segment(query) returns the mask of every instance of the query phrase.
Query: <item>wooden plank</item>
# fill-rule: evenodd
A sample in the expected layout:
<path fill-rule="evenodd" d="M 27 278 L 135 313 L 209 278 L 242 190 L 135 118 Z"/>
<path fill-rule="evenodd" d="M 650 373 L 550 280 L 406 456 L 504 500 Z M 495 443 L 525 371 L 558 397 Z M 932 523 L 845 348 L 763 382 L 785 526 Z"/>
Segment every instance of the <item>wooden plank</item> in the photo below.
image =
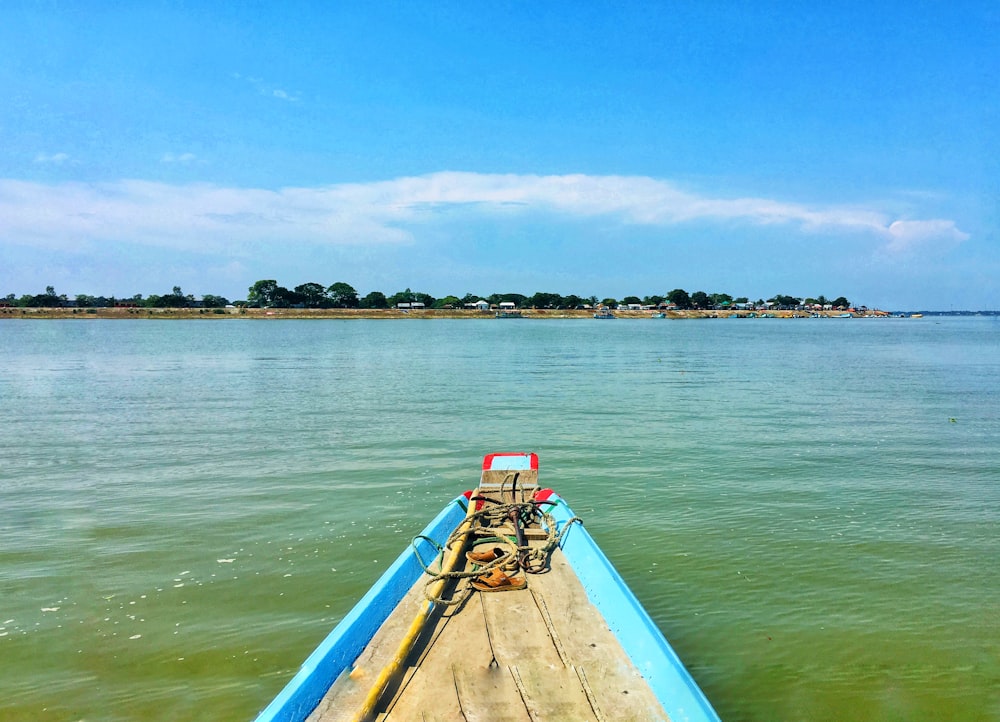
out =
<path fill-rule="evenodd" d="M 522 660 L 530 658 L 549 667 L 562 667 L 563 663 L 552 641 L 530 590 L 493 593 L 480 593 L 494 653 L 500 665 L 516 665 Z M 538 576 L 527 575 L 529 588 L 536 583 Z"/>
<path fill-rule="evenodd" d="M 433 633 L 424 644 L 418 659 L 410 660 L 413 666 L 412 672 L 388 707 L 387 720 L 414 720 L 451 719 L 462 720 L 462 713 L 453 668 L 457 662 L 480 667 L 488 667 L 492 658 L 479 604 L 474 595 L 457 607 L 448 608 L 439 620 Z"/>
<path fill-rule="evenodd" d="M 442 720 L 589 720 L 616 719 L 664 720 L 668 718 L 654 695 L 606 625 L 603 616 L 590 603 L 584 589 L 559 549 L 553 551 L 548 573 L 527 576 L 528 589 L 495 593 L 473 593 L 463 604 L 438 611 L 407 662 L 408 672 L 379 721 Z M 310 720 L 328 722 L 350 719 L 383 665 L 388 662 L 397 647 L 400 630 L 408 625 L 423 598 L 423 579 L 417 583 L 356 662 L 353 676 L 339 681 Z"/>
<path fill-rule="evenodd" d="M 531 720 L 594 720 L 601 719 L 594 711 L 574 669 L 543 664 L 534 659 L 524 658 L 519 664 L 510 668 Z"/>
<path fill-rule="evenodd" d="M 538 470 L 484 470 L 482 473 L 479 492 L 490 492 L 498 490 L 502 484 L 505 491 L 510 491 L 513 478 L 517 475 L 516 489 L 519 491 L 523 489 L 533 492 L 537 488 L 538 482 Z"/>
<path fill-rule="evenodd" d="M 468 722 L 530 722 L 530 717 L 509 669 L 500 666 L 473 668 L 466 666 L 453 665 L 455 684 L 462 713 Z"/>
<path fill-rule="evenodd" d="M 541 598 L 555 629 L 555 634 L 571 665 L 585 669 L 585 676 L 598 708 L 611 719 L 667 720 L 667 715 L 643 677 L 631 662 L 610 630 L 603 616 L 589 601 L 585 591 L 560 550 L 553 551 L 550 561 L 550 573 L 530 577 L 533 592 Z"/>

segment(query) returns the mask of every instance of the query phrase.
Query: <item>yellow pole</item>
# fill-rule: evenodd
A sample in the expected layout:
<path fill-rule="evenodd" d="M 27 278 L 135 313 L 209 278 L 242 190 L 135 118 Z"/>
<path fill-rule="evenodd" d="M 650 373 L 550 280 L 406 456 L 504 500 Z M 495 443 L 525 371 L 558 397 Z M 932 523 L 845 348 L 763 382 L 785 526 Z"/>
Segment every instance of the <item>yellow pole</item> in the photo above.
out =
<path fill-rule="evenodd" d="M 354 718 L 354 722 L 367 722 L 372 719 L 376 707 L 384 691 L 401 672 L 406 659 L 410 653 L 434 605 L 429 599 L 425 599 L 391 660 L 381 671 L 368 694 L 363 705 Z M 459 528 L 461 532 L 455 544 L 448 550 L 442 565 L 442 573 L 454 571 L 462 558 L 471 526 L 472 517 L 475 510 L 475 503 L 470 501 L 466 516 Z M 448 580 L 442 577 L 429 587 L 427 596 L 440 597 Z"/>

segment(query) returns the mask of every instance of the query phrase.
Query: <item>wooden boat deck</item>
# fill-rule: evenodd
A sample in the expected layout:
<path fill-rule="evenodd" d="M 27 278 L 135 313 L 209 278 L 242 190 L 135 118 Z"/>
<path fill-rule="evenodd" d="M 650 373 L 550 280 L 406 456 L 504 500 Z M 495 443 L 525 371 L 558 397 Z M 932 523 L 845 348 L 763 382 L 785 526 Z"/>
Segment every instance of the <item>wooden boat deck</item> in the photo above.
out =
<path fill-rule="evenodd" d="M 551 551 L 546 571 L 536 574 L 515 573 L 527 579 L 527 588 L 502 592 L 472 591 L 460 605 L 436 605 L 404 662 L 402 674 L 382 694 L 374 719 L 389 722 L 419 720 L 505 721 L 566 720 L 668 720 L 667 714 L 610 629 L 601 613 L 594 607 L 560 548 Z M 348 671 L 341 675 L 309 717 L 307 722 L 337 722 L 355 719 L 383 668 L 392 663 L 403 637 L 424 603 L 424 579 L 410 590 Z M 448 596 L 458 599 L 465 595 L 470 580 L 462 578 Z M 528 541 L 533 549 L 545 543 L 536 532 Z M 474 570 L 463 554 L 464 571 Z"/>
<path fill-rule="evenodd" d="M 405 664 L 406 671 L 396 690 L 388 690 L 384 698 L 392 697 L 377 716 L 377 720 L 480 720 L 494 722 L 510 720 L 664 720 L 668 718 L 639 671 L 634 667 L 558 549 L 552 553 L 549 572 L 527 576 L 528 589 L 495 593 L 474 592 L 459 607 L 438 608 Z M 310 717 L 308 722 L 336 722 L 353 719 L 382 668 L 390 663 L 401 639 L 424 600 L 422 583 L 413 588 L 358 659 L 352 672 L 337 681 Z M 460 595 L 467 582 L 461 582 L 457 591 Z"/>

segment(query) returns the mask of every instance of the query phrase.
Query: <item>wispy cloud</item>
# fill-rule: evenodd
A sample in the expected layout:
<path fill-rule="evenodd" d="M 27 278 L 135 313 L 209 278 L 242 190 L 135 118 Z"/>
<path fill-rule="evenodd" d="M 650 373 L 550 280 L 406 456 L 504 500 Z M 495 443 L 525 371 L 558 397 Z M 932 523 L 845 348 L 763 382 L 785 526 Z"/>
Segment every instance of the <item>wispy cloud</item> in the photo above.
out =
<path fill-rule="evenodd" d="M 53 154 L 39 153 L 35 156 L 34 161 L 37 164 L 62 165 L 70 161 L 70 157 L 67 153 L 59 152 Z"/>
<path fill-rule="evenodd" d="M 800 233 L 848 232 L 869 235 L 888 254 L 901 254 L 930 243 L 956 244 L 968 238 L 951 219 L 897 219 L 877 208 L 809 205 L 756 197 L 718 198 L 686 191 L 667 181 L 646 177 L 566 175 L 560 176 L 512 175 L 445 172 L 380 182 L 272 190 L 228 187 L 206 184 L 176 185 L 133 180 L 101 184 L 64 183 L 52 185 L 0 179 L 0 236 L 19 243 L 53 245 L 82 240 L 118 240 L 182 248 L 231 248 L 247 242 L 291 241 L 321 244 L 375 244 L 412 242 L 420 237 L 420 228 L 456 214 L 504 223 L 527 211 L 569 221 L 601 217 L 619 224 L 668 227 L 694 223 L 765 225 L 783 224 Z M 187 162 L 183 153 L 163 162 Z"/>
<path fill-rule="evenodd" d="M 233 78 L 239 81 L 247 84 L 254 88 L 261 95 L 293 103 L 300 101 L 300 95 L 275 86 L 262 78 L 243 75 L 239 73 L 233 73 Z"/>
<path fill-rule="evenodd" d="M 197 156 L 193 153 L 187 152 L 177 154 L 169 152 L 161 156 L 161 162 L 168 164 L 191 164 L 198 160 Z"/>

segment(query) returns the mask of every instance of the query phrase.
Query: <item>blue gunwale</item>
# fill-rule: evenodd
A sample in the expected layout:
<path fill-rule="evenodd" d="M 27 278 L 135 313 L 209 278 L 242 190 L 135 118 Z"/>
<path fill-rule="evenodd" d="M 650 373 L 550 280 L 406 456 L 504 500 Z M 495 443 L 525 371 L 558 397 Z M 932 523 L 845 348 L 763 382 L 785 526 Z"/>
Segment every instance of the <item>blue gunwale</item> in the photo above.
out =
<path fill-rule="evenodd" d="M 719 721 L 718 715 L 665 637 L 592 537 L 580 523 L 572 526 L 563 537 L 560 547 L 584 588 L 591 602 L 599 610 L 632 662 L 644 677 L 672 721 Z M 558 503 L 546 509 L 555 519 L 560 529 L 574 515 L 568 504 L 556 493 L 548 498 Z"/>
<path fill-rule="evenodd" d="M 349 668 L 383 623 L 423 572 L 413 547 L 409 546 L 395 561 L 305 661 L 298 672 L 278 695 L 256 718 L 257 722 L 298 722 L 305 719 L 319 703 L 329 688 L 342 672 Z M 442 545 L 466 516 L 468 502 L 464 496 L 459 496 L 449 503 L 422 532 L 422 536 L 427 537 Z M 415 542 L 421 558 L 430 561 L 439 551 L 426 539 L 420 538 Z"/>
<path fill-rule="evenodd" d="M 672 721 L 717 722 L 719 717 L 664 636 L 585 528 L 577 523 L 562 538 L 561 548 L 594 606 L 599 610 L 633 663 L 642 674 Z M 337 678 L 349 668 L 423 571 L 412 547 L 408 547 L 306 660 L 298 672 L 272 702 L 258 715 L 256 722 L 300 722 L 311 713 Z M 447 505 L 421 534 L 442 545 L 466 515 L 468 501 L 460 495 Z M 548 498 L 555 504 L 546 507 L 561 529 L 574 515 L 566 501 L 555 493 Z M 421 557 L 427 561 L 438 552 L 427 539 L 418 539 L 416 545 Z"/>

